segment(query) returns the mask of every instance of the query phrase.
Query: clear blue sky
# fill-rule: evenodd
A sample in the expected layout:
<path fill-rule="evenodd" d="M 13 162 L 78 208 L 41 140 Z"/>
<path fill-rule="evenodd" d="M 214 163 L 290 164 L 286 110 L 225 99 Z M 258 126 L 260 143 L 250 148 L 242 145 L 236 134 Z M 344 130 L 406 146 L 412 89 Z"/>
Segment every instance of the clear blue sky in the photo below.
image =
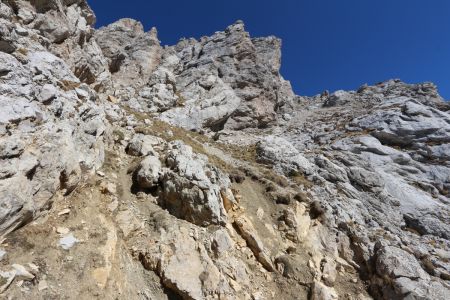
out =
<path fill-rule="evenodd" d="M 291 82 L 297 94 L 304 95 L 314 95 L 326 89 L 333 91 L 339 89 L 355 89 L 365 83 L 373 84 L 391 78 L 399 78 L 408 83 L 431 81 L 437 84 L 441 95 L 446 99 L 450 99 L 450 0 L 272 0 L 228 0 L 224 1 L 210 0 L 162 0 L 158 1 L 140 0 L 115 1 L 107 0 L 87 0 L 97 14 L 97 27 L 111 23 L 122 17 L 130 17 L 141 21 L 147 30 L 156 25 L 163 45 L 173 45 L 182 37 L 201 37 L 223 29 L 236 20 L 241 19 L 252 36 L 275 35 L 283 39 L 282 75 Z"/>

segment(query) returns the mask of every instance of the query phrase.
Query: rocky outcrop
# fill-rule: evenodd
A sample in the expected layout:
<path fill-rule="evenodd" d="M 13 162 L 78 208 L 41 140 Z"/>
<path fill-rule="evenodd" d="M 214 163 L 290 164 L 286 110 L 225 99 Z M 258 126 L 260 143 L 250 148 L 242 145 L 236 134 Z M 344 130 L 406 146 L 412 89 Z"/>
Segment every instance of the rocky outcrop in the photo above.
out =
<path fill-rule="evenodd" d="M 324 202 L 325 213 L 322 218 L 328 221 L 331 228 L 345 232 L 352 241 L 350 261 L 354 259 L 360 266 L 360 272 L 371 279 L 371 291 L 376 298 L 402 298 L 407 296 L 444 299 L 443 293 L 448 292 L 447 282 L 442 280 L 450 267 L 446 261 L 435 254 L 442 246 L 433 246 L 435 240 L 440 242 L 444 249 L 448 249 L 448 238 L 446 234 L 449 212 L 447 208 L 448 203 L 449 165 L 448 160 L 440 154 L 448 145 L 448 126 L 450 119 L 448 115 L 448 104 L 442 101 L 432 84 L 408 85 L 395 79 L 373 87 L 365 86 L 354 92 L 338 92 L 307 99 L 298 104 L 298 111 L 306 108 L 310 111 L 303 122 L 298 119 L 295 112 L 291 112 L 292 120 L 281 119 L 277 128 L 270 130 L 278 134 L 257 138 L 257 161 L 273 166 L 276 171 L 287 176 L 298 152 L 309 163 L 314 164 L 308 178 L 316 185 L 312 189 Z M 294 223 L 294 215 L 288 212 L 284 216 L 286 224 Z M 381 250 L 375 242 L 381 242 L 386 247 Z M 222 135 L 224 142 L 229 137 Z M 299 117 L 305 118 L 304 114 L 299 113 Z M 333 123 L 328 122 L 333 117 Z"/>
<path fill-rule="evenodd" d="M 12 0 L 5 3 L 3 7 L 9 7 L 10 17 L 17 21 L 12 23 L 16 26 L 11 37 L 4 36 L 5 42 L 8 40 L 9 53 L 15 50 L 23 51 L 43 47 L 50 52 L 63 59 L 75 76 L 83 83 L 89 84 L 98 91 L 103 89 L 110 84 L 110 74 L 107 67 L 107 63 L 93 37 L 94 33 L 93 25 L 97 19 L 85 0 L 75 1 L 63 1 L 59 0 L 47 1 L 30 1 Z M 4 24 L 6 30 L 8 25 Z"/>
<path fill-rule="evenodd" d="M 120 95 L 120 90 L 126 90 L 129 86 L 139 89 L 147 83 L 151 75 L 158 65 L 161 53 L 161 49 L 155 27 L 149 32 L 145 33 L 142 24 L 137 21 L 130 19 L 122 19 L 114 23 L 105 27 L 101 28 L 95 32 L 95 40 L 101 49 L 108 62 L 109 70 L 112 74 L 113 83 L 111 87 L 116 95 Z"/>
<path fill-rule="evenodd" d="M 274 165 L 276 170 L 287 175 L 294 174 L 311 174 L 313 170 L 313 165 L 291 144 L 286 140 L 281 137 L 278 137 L 269 135 L 257 143 L 256 148 L 257 158 L 258 162 Z"/>
<path fill-rule="evenodd" d="M 144 33 L 141 24 L 133 20 L 125 19 L 96 31 L 96 39 L 109 61 L 110 69 L 114 74 L 114 94 L 118 96 L 134 109 L 147 112 L 163 112 L 160 117 L 169 123 L 189 129 L 209 129 L 215 131 L 225 128 L 236 129 L 248 127 L 263 127 L 274 121 L 277 113 L 283 106 L 291 104 L 294 96 L 289 83 L 282 78 L 279 73 L 281 57 L 281 41 L 275 37 L 261 38 L 251 38 L 240 21 L 230 26 L 224 31 L 198 41 L 193 39 L 183 40 L 176 45 L 162 50 L 156 37 L 156 30 L 152 29 L 151 33 Z"/>
<path fill-rule="evenodd" d="M 106 128 L 104 114 L 94 92 L 74 75 L 68 65 L 34 40 L 41 38 L 52 38 L 59 42 L 72 32 L 59 33 L 39 27 L 36 20 L 31 23 L 22 20 L 26 11 L 40 20 L 40 14 L 50 8 L 46 6 L 32 6 L 28 3 L 19 9 L 18 16 L 23 24 L 2 19 L 3 25 L 10 30 L 6 33 L 5 40 L 11 40 L 11 51 L 0 52 L 0 62 L 2 73 L 0 80 L 1 99 L 0 128 L 1 149 L 0 174 L 1 196 L 3 203 L 0 215 L 0 234 L 4 234 L 20 226 L 38 216 L 41 211 L 47 208 L 50 200 L 58 190 L 72 191 L 85 173 L 99 167 L 103 162 L 103 136 Z"/>
<path fill-rule="evenodd" d="M 179 68 L 174 72 L 177 76 L 177 90 L 185 100 L 184 107 L 163 114 L 162 118 L 174 124 L 188 128 L 206 127 L 215 130 L 224 128 L 235 129 L 250 127 L 261 127 L 265 126 L 275 119 L 276 112 L 283 106 L 290 103 L 294 96 L 288 82 L 283 80 L 279 73 L 281 58 L 281 41 L 275 37 L 261 38 L 251 38 L 244 28 L 244 24 L 238 21 L 223 32 L 219 32 L 210 37 L 197 41 L 191 39 L 182 41 L 173 48 L 179 61 Z M 179 119 L 178 115 L 187 114 L 187 118 Z"/>
<path fill-rule="evenodd" d="M 405 296 L 416 298 L 444 299 L 448 289 L 440 283 L 436 281 L 431 281 L 431 277 L 425 272 L 414 257 L 414 256 L 398 248 L 388 246 L 378 250 L 377 254 L 376 269 L 377 273 L 386 284 L 380 286 L 382 295 L 380 297 L 390 298 L 392 297 L 401 298 Z"/>
<path fill-rule="evenodd" d="M 204 245 L 188 235 L 190 229 L 185 226 L 171 226 L 166 223 L 160 230 L 171 229 L 166 233 L 160 233 L 159 238 L 161 244 L 172 245 L 161 250 L 156 243 L 153 247 L 141 249 L 140 255 L 145 267 L 156 271 L 161 278 L 164 285 L 174 291 L 184 299 L 208 299 L 213 295 L 220 295 L 224 296 L 231 293 L 231 289 L 226 279 L 216 266 L 210 257 Z"/>
<path fill-rule="evenodd" d="M 227 211 L 236 201 L 231 190 L 231 182 L 228 176 L 216 167 L 209 163 L 206 155 L 195 153 L 191 147 L 180 140 L 168 142 L 158 137 L 145 134 L 135 134 L 125 148 L 126 153 L 132 157 L 141 156 L 139 164 L 134 168 L 133 179 L 136 190 L 150 191 L 158 195 L 158 203 L 172 214 L 195 224 L 204 226 L 212 224 L 219 224 L 224 225 L 227 221 Z"/>

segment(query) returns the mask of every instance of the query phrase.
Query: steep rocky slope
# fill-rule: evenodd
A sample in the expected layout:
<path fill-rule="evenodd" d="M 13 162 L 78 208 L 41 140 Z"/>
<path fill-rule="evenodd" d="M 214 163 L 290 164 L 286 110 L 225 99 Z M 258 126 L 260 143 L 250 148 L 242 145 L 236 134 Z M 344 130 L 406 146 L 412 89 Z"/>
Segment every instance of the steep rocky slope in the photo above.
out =
<path fill-rule="evenodd" d="M 182 40 L 175 46 L 161 47 L 155 28 L 146 33 L 138 21 L 125 18 L 105 27 L 94 30 L 95 15 L 84 0 L 1 0 L 0 7 L 0 295 L 6 299 L 396 299 L 447 299 L 450 292 L 450 163 L 450 105 L 442 99 L 432 83 L 408 85 L 396 79 L 350 91 L 325 92 L 315 97 L 298 97 L 279 73 L 281 58 L 281 41 L 275 37 L 251 38 L 240 21 L 207 38 Z"/>

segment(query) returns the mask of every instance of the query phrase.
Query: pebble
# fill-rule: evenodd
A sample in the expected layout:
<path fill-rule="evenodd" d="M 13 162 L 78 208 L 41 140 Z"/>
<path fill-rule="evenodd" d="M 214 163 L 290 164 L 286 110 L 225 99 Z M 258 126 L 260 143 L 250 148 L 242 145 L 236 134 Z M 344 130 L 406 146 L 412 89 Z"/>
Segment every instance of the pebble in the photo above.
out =
<path fill-rule="evenodd" d="M 60 216 L 64 215 L 69 214 L 71 210 L 68 208 L 67 208 L 63 210 L 58 213 L 58 216 Z"/>
<path fill-rule="evenodd" d="M 1 261 L 6 257 L 7 253 L 5 250 L 1 249 L 0 250 L 0 261 Z"/>
<path fill-rule="evenodd" d="M 38 285 L 38 290 L 41 291 L 48 289 L 48 285 L 46 281 L 47 280 L 41 280 Z"/>
<path fill-rule="evenodd" d="M 59 245 L 65 250 L 67 250 L 71 248 L 77 243 L 80 241 L 76 239 L 73 234 L 69 234 L 67 235 L 66 235 L 59 240 Z"/>
<path fill-rule="evenodd" d="M 116 198 L 114 201 L 113 201 L 109 204 L 108 205 L 108 209 L 110 212 L 114 212 L 118 207 L 119 202 L 118 201 Z"/>
<path fill-rule="evenodd" d="M 32 263 L 28 263 L 28 265 L 33 272 L 35 273 L 39 272 L 39 266 L 35 265 L 37 264 Z"/>
<path fill-rule="evenodd" d="M 264 215 L 264 210 L 262 208 L 258 208 L 256 214 L 258 218 L 258 219 L 262 220 L 262 219 Z"/>
<path fill-rule="evenodd" d="M 58 234 L 65 235 L 69 233 L 71 231 L 67 228 L 63 227 L 57 227 L 56 231 Z"/>
<path fill-rule="evenodd" d="M 34 275 L 27 271 L 25 267 L 21 265 L 17 264 L 13 264 L 12 266 L 15 272 L 15 278 L 18 280 L 32 280 L 36 277 Z"/>

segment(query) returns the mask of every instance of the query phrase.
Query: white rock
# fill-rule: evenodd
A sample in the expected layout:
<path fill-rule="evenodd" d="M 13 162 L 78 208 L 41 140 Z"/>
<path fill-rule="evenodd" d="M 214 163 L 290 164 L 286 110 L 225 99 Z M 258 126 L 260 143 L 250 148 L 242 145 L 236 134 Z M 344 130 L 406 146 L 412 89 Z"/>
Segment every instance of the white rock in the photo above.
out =
<path fill-rule="evenodd" d="M 338 296 L 336 292 L 333 288 L 328 287 L 322 283 L 317 281 L 315 281 L 313 285 L 312 290 L 311 300 L 337 300 Z"/>
<path fill-rule="evenodd" d="M 45 84 L 41 89 L 37 97 L 38 101 L 39 101 L 42 103 L 48 104 L 49 101 L 51 101 L 57 97 L 58 92 L 55 86 L 50 84 Z"/>
<path fill-rule="evenodd" d="M 273 165 L 281 172 L 287 175 L 298 173 L 309 174 L 313 173 L 313 165 L 289 142 L 284 138 L 271 135 L 263 138 L 257 145 L 256 152 L 257 150 L 257 158 L 259 162 Z"/>
<path fill-rule="evenodd" d="M 220 229 L 216 231 L 215 231 L 211 237 L 211 247 L 215 254 L 219 256 L 230 250 L 234 248 L 234 243 L 233 241 L 225 229 Z"/>
<path fill-rule="evenodd" d="M 67 209 L 64 209 L 57 214 L 60 216 L 65 215 L 70 213 L 71 210 L 69 208 L 65 208 Z"/>
<path fill-rule="evenodd" d="M 157 185 L 161 175 L 162 169 L 161 162 L 158 157 L 150 155 L 144 158 L 144 159 L 140 164 L 137 172 L 136 173 L 136 180 L 138 185 L 142 188 L 151 188 Z"/>
<path fill-rule="evenodd" d="M 59 240 L 59 246 L 65 250 L 69 250 L 71 248 L 80 241 L 73 236 L 72 232 L 71 234 L 66 235 Z"/>
<path fill-rule="evenodd" d="M 38 289 L 39 291 L 43 291 L 47 289 L 48 289 L 48 284 L 46 280 L 40 280 L 38 285 Z"/>
<path fill-rule="evenodd" d="M 6 257 L 7 253 L 5 250 L 1 249 L 0 250 L 0 261 L 1 261 Z"/>
<path fill-rule="evenodd" d="M 17 264 L 13 264 L 12 266 L 15 272 L 15 278 L 18 280 L 32 280 L 36 277 L 34 275 L 27 271 L 25 267 L 21 265 Z"/>

